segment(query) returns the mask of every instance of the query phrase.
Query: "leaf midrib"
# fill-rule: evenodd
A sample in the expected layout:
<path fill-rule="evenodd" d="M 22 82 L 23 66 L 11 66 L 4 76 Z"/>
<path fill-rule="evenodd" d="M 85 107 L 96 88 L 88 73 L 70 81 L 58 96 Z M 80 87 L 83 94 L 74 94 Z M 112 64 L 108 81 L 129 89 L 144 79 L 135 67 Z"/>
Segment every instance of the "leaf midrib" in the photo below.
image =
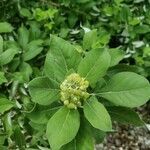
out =
<path fill-rule="evenodd" d="M 58 136 L 59 138 L 64 127 L 68 117 L 70 112 L 70 109 L 66 115 L 64 122 L 60 131 L 58 134 Z"/>
<path fill-rule="evenodd" d="M 61 54 L 64 61 L 65 66 L 66 70 L 67 73 L 68 71 L 68 66 L 65 58 L 62 52 L 62 48 L 61 50 L 59 49 L 58 49 Z"/>
<path fill-rule="evenodd" d="M 97 114 L 92 106 L 86 101 L 86 102 L 91 109 L 101 121 L 101 117 L 100 119 L 99 115 L 97 115 Z"/>
<path fill-rule="evenodd" d="M 150 88 L 149 86 L 145 86 L 147 87 L 133 88 L 135 89 L 129 89 L 118 91 L 110 91 L 98 93 L 93 93 L 96 95 L 110 94 L 117 93 L 121 93 L 125 92 L 123 93 L 128 92 L 139 90 L 141 90 L 145 88 Z"/>
<path fill-rule="evenodd" d="M 104 52 L 103 51 L 102 55 L 99 56 L 92 67 L 91 68 L 86 75 L 85 78 L 87 78 L 90 73 L 95 67 L 97 64 L 97 63 L 102 56 Z"/>

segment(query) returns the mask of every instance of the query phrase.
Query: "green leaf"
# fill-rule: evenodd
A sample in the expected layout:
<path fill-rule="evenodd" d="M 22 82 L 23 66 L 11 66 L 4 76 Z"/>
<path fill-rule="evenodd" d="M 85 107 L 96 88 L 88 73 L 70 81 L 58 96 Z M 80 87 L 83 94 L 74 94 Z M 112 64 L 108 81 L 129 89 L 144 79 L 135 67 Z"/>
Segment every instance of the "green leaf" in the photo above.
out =
<path fill-rule="evenodd" d="M 107 50 L 103 49 L 95 49 L 87 53 L 87 55 L 83 58 L 78 67 L 78 72 L 81 76 L 86 78 L 90 83 L 91 85 L 96 83 L 98 80 L 98 79 L 102 78 L 105 74 L 110 64 L 110 58 L 111 60 L 109 53 L 108 54 Z"/>
<path fill-rule="evenodd" d="M 3 39 L 1 35 L 0 36 L 0 55 L 3 51 Z"/>
<path fill-rule="evenodd" d="M 90 1 L 91 0 L 76 0 L 77 3 L 86 3 Z"/>
<path fill-rule="evenodd" d="M 3 83 L 7 82 L 7 78 L 6 80 L 4 72 L 0 72 L 0 85 Z"/>
<path fill-rule="evenodd" d="M 30 30 L 29 28 L 30 36 L 30 40 L 32 41 L 33 40 L 37 40 L 35 39 L 41 38 L 41 34 L 40 25 L 38 22 L 32 22 L 32 24 L 30 24 Z"/>
<path fill-rule="evenodd" d="M 28 45 L 27 43 L 23 56 L 24 61 L 26 61 L 30 60 L 39 54 L 40 54 L 43 49 L 42 44 L 43 44 L 43 40 L 33 40 L 35 41 L 31 41 Z"/>
<path fill-rule="evenodd" d="M 78 150 L 77 147 L 77 143 L 75 138 L 74 140 L 67 144 L 60 148 L 62 149 L 59 150 Z"/>
<path fill-rule="evenodd" d="M 94 150 L 94 140 L 92 136 L 91 131 L 88 127 L 89 126 L 83 123 L 85 122 L 82 122 L 82 126 L 80 126 L 80 129 L 77 135 L 76 140 L 76 144 L 77 142 L 76 146 L 76 150 Z"/>
<path fill-rule="evenodd" d="M 106 136 L 106 132 L 99 130 L 95 128 L 93 128 L 92 131 L 93 136 L 95 140 L 95 142 L 96 144 L 103 143 L 104 140 Z"/>
<path fill-rule="evenodd" d="M 31 18 L 32 14 L 31 13 L 28 9 L 24 8 L 21 8 L 19 11 L 21 15 L 21 16 L 29 18 Z"/>
<path fill-rule="evenodd" d="M 86 51 L 87 49 L 90 50 L 91 49 L 93 44 L 96 43 L 97 39 L 97 30 L 95 29 L 88 32 L 85 32 L 83 39 L 83 47 Z"/>
<path fill-rule="evenodd" d="M 122 60 L 124 56 L 124 52 L 121 50 L 117 48 L 111 48 L 113 49 L 109 49 L 109 51 L 108 51 L 111 57 L 110 67 L 111 65 L 111 67 L 117 65 L 119 62 L 120 61 Z"/>
<path fill-rule="evenodd" d="M 19 70 L 24 76 L 24 79 L 27 81 L 29 81 L 30 77 L 32 73 L 32 68 L 28 63 L 24 62 L 20 65 Z"/>
<path fill-rule="evenodd" d="M 47 132 L 46 130 L 47 137 L 49 141 L 50 145 L 52 149 L 53 150 L 58 150 L 64 145 L 68 143 L 74 139 L 78 131 L 80 124 L 80 119 L 79 114 L 77 110 L 72 110 L 65 107 L 63 107 L 53 115 L 53 116 L 49 121 L 47 125 Z"/>
<path fill-rule="evenodd" d="M 32 102 L 33 101 L 36 103 L 43 105 L 48 105 L 57 100 L 59 100 L 59 92 L 61 91 L 59 91 L 57 82 L 46 77 L 39 77 L 37 78 L 36 78 L 31 81 L 30 80 L 29 87 L 29 92 L 32 98 Z"/>
<path fill-rule="evenodd" d="M 5 134 L 1 132 L 0 133 L 0 148 L 1 150 L 1 146 L 4 145 L 5 139 L 7 138 L 7 134 Z"/>
<path fill-rule="evenodd" d="M 137 107 L 144 104 L 145 103 L 149 100 L 150 96 L 150 85 L 147 79 L 146 79 L 142 76 L 132 72 L 122 72 L 113 76 L 107 84 L 102 90 L 101 88 L 101 93 L 98 93 L 98 95 L 109 100 L 111 102 L 117 105 L 128 107 Z"/>
<path fill-rule="evenodd" d="M 150 29 L 148 25 L 146 25 L 142 24 L 144 25 L 135 26 L 134 29 L 135 33 L 138 34 L 145 34 L 149 32 L 150 32 Z"/>
<path fill-rule="evenodd" d="M 74 27 L 78 20 L 78 18 L 77 14 L 73 13 L 75 12 L 70 12 L 72 13 L 69 13 L 68 19 L 69 27 L 72 28 Z M 65 29 L 65 28 L 64 27 L 64 29 Z"/>
<path fill-rule="evenodd" d="M 4 112 L 9 110 L 10 109 L 14 106 L 14 103 L 11 101 L 5 98 L 0 98 L 0 113 L 4 113 Z"/>
<path fill-rule="evenodd" d="M 82 137 L 79 138 L 81 139 L 75 139 L 71 142 L 62 147 L 60 150 L 94 150 L 94 143 L 91 135 L 85 134 L 84 133 Z"/>
<path fill-rule="evenodd" d="M 19 126 L 16 126 L 13 132 L 13 140 L 14 140 L 16 145 L 18 145 L 19 149 L 24 149 L 26 143 L 25 142 L 25 136 L 24 135 L 21 131 L 21 130 Z"/>
<path fill-rule="evenodd" d="M 12 61 L 14 57 L 18 52 L 18 50 L 14 48 L 10 48 L 8 49 L 1 54 L 0 55 L 0 65 L 4 65 L 7 64 Z"/>
<path fill-rule="evenodd" d="M 96 42 L 95 41 L 92 47 L 94 49 L 103 47 L 107 44 L 109 43 L 110 37 L 110 33 L 106 32 L 105 30 L 101 28 L 100 31 L 99 36 Z"/>
<path fill-rule="evenodd" d="M 136 4 L 144 2 L 144 0 L 134 0 L 135 5 Z"/>
<path fill-rule="evenodd" d="M 138 73 L 143 74 L 141 73 L 145 70 L 142 69 L 145 69 L 135 65 L 122 64 L 119 64 L 115 66 L 114 66 L 108 70 L 107 74 L 110 78 L 114 75 L 120 72 L 131 72 Z"/>
<path fill-rule="evenodd" d="M 40 149 L 34 148 L 27 148 L 24 150 L 38 150 Z M 43 149 L 42 148 L 42 150 L 43 150 Z"/>
<path fill-rule="evenodd" d="M 123 107 L 118 107 L 114 106 L 112 107 L 107 107 L 107 109 L 112 119 L 113 120 L 114 120 L 122 124 L 131 124 L 137 126 L 145 125 L 144 124 L 144 123 L 141 119 L 137 113 L 129 108 Z"/>
<path fill-rule="evenodd" d="M 45 131 L 46 125 L 44 124 L 37 124 L 31 121 L 30 120 L 29 124 L 32 128 L 33 129 L 36 131 L 39 131 L 37 132 L 39 133 L 35 134 L 39 136 L 37 137 L 36 138 L 40 138 L 37 140 L 41 140 L 41 136 L 42 136 L 41 133 L 42 135 Z M 36 139 L 35 143 L 37 141 Z M 35 137 L 32 137 L 34 138 L 35 138 Z M 40 135 L 39 135 L 39 134 L 40 134 Z"/>
<path fill-rule="evenodd" d="M 53 35 L 51 35 L 50 48 L 50 50 L 47 55 L 44 68 L 45 75 L 51 78 L 60 82 L 63 81 L 66 74 L 69 70 L 73 68 L 75 71 L 80 61 L 81 57 L 79 53 L 77 52 L 75 47 L 68 42 L 60 38 Z"/>
<path fill-rule="evenodd" d="M 45 112 L 41 111 L 35 111 L 29 114 L 27 114 L 27 116 L 33 123 L 40 124 L 46 124 L 47 123 L 49 118 L 47 116 Z"/>
<path fill-rule="evenodd" d="M 26 48 L 27 44 L 29 40 L 29 30 L 28 32 L 27 28 L 22 25 L 18 30 L 18 40 L 19 44 L 23 47 L 21 48 Z"/>
<path fill-rule="evenodd" d="M 21 72 L 14 72 L 11 76 L 12 80 L 19 83 L 23 83 L 21 84 L 25 83 L 26 80 L 24 74 Z"/>
<path fill-rule="evenodd" d="M 46 124 L 48 121 L 51 116 L 52 118 L 52 115 L 62 106 L 57 106 L 49 108 L 48 106 L 48 109 L 46 105 L 46 107 L 44 106 L 40 107 L 42 106 L 38 107 L 40 106 L 36 106 L 35 110 L 30 113 L 27 113 L 26 115 L 33 123 L 40 124 Z"/>
<path fill-rule="evenodd" d="M 13 31 L 13 27 L 11 26 L 12 25 L 6 22 L 0 22 L 0 33 L 5 33 L 12 32 Z"/>
<path fill-rule="evenodd" d="M 8 148 L 8 147 L 0 145 L 0 149 L 7 150 Z"/>
<path fill-rule="evenodd" d="M 87 127 L 86 124 L 82 124 L 82 127 L 81 125 L 78 133 L 75 139 L 71 142 L 65 145 L 60 149 L 62 150 L 94 150 L 94 140 L 91 134 L 91 133 Z"/>
<path fill-rule="evenodd" d="M 130 15 L 131 17 L 131 12 L 129 6 L 125 5 L 123 5 L 119 13 L 119 15 L 120 21 L 127 22 L 128 22 L 129 18 Z"/>
<path fill-rule="evenodd" d="M 121 5 L 119 4 L 125 0 L 114 0 L 114 1 L 117 5 Z"/>
<path fill-rule="evenodd" d="M 84 112 L 86 119 L 90 122 L 92 126 L 103 131 L 110 131 L 112 130 L 112 126 L 110 117 L 107 111 L 103 105 L 97 101 L 96 97 L 92 97 L 86 101 L 83 107 Z"/>

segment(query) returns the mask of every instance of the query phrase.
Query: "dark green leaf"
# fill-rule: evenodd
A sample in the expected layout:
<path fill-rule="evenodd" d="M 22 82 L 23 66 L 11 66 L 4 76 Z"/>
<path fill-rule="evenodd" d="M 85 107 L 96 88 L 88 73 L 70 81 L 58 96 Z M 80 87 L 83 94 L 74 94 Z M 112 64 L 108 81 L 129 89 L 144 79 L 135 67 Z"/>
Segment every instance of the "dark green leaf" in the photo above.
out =
<path fill-rule="evenodd" d="M 41 40 L 35 40 L 33 41 L 26 45 L 26 46 L 23 56 L 24 61 L 26 61 L 30 60 L 39 54 L 40 54 L 43 49 L 42 45 L 43 41 Z"/>
<path fill-rule="evenodd" d="M 20 149 L 24 149 L 25 145 L 25 137 L 21 131 L 21 130 L 18 126 L 16 127 L 15 128 L 13 132 L 14 132 L 13 137 L 16 144 L 16 146 L 17 144 Z"/>
<path fill-rule="evenodd" d="M 150 29 L 148 25 L 138 25 L 140 26 L 136 26 L 134 30 L 137 34 L 145 34 L 149 32 L 150 32 Z"/>
<path fill-rule="evenodd" d="M 0 72 L 0 85 L 3 83 L 7 82 L 7 80 L 4 74 L 4 72 Z"/>
<path fill-rule="evenodd" d="M 1 132 L 0 133 L 0 149 L 3 144 L 4 146 L 4 142 L 7 137 L 7 134 L 5 134 Z"/>
<path fill-rule="evenodd" d="M 86 124 L 82 124 L 76 137 L 73 141 L 65 145 L 60 149 L 62 150 L 94 150 L 94 140 L 90 132 L 86 126 Z"/>
<path fill-rule="evenodd" d="M 31 113 L 27 113 L 26 115 L 33 123 L 40 124 L 46 124 L 51 116 L 61 107 L 59 106 L 51 108 L 46 108 L 42 107 L 41 109 L 38 107 L 33 111 Z"/>
<path fill-rule="evenodd" d="M 144 125 L 144 123 L 136 112 L 128 108 L 124 107 L 118 107 L 112 106 L 114 107 L 107 107 L 107 109 L 112 119 L 120 123 L 125 124 L 131 124 L 137 126 Z"/>
<path fill-rule="evenodd" d="M 3 51 L 3 39 L 1 35 L 0 36 L 0 55 Z"/>
<path fill-rule="evenodd" d="M 90 128 L 84 123 L 88 123 L 87 122 L 83 122 L 83 119 L 82 122 L 82 126 L 81 124 L 80 129 L 75 140 L 76 140 L 76 149 L 79 150 L 94 150 L 94 140 L 92 136 Z"/>
<path fill-rule="evenodd" d="M 21 48 L 26 48 L 27 44 L 29 41 L 29 32 L 26 27 L 22 26 L 21 26 L 18 31 L 18 40 L 19 44 L 23 47 Z"/>
<path fill-rule="evenodd" d="M 93 128 L 92 133 L 95 140 L 96 144 L 103 143 L 104 140 L 106 136 L 106 132 L 99 130 L 95 128 Z"/>

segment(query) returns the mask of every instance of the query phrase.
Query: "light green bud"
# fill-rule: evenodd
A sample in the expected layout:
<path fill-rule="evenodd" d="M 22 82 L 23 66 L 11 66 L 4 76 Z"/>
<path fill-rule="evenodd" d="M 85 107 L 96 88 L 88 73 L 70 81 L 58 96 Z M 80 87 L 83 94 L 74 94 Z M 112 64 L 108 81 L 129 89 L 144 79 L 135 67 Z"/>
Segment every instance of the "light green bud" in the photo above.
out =
<path fill-rule="evenodd" d="M 78 98 L 74 96 L 72 99 L 73 103 L 77 103 L 78 102 Z"/>
<path fill-rule="evenodd" d="M 66 105 L 68 108 L 73 109 L 71 108 L 76 109 L 82 105 L 81 102 L 84 98 L 85 99 L 89 97 L 89 95 L 86 90 L 87 90 L 88 86 L 89 86 L 89 82 L 84 78 L 80 77 L 80 75 L 76 73 L 73 73 L 66 77 L 66 78 L 62 84 L 60 85 L 61 93 L 60 92 L 61 97 L 61 101 L 63 101 L 64 105 Z"/>
<path fill-rule="evenodd" d="M 67 101 L 66 99 L 64 102 L 64 105 L 68 105 L 69 103 L 68 99 Z"/>
<path fill-rule="evenodd" d="M 89 82 L 86 80 L 84 83 L 85 87 L 87 88 L 89 86 Z"/>
<path fill-rule="evenodd" d="M 84 96 L 85 101 L 90 95 L 89 93 L 85 93 Z"/>
<path fill-rule="evenodd" d="M 74 103 L 70 103 L 66 106 L 70 109 L 77 109 L 77 107 Z"/>
<path fill-rule="evenodd" d="M 83 90 L 86 88 L 84 86 L 80 86 L 80 89 Z"/>
<path fill-rule="evenodd" d="M 79 100 L 77 103 L 77 106 L 81 106 L 81 102 Z"/>

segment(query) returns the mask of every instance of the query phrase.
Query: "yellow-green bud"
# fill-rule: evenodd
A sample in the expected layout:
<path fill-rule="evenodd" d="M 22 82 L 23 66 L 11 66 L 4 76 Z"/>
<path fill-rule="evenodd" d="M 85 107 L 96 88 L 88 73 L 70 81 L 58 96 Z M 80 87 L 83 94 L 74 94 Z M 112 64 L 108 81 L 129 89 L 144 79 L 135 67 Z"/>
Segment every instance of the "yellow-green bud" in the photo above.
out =
<path fill-rule="evenodd" d="M 68 105 L 69 103 L 68 99 L 67 101 L 66 99 L 64 102 L 64 105 Z"/>
<path fill-rule="evenodd" d="M 77 106 L 81 106 L 81 102 L 79 100 L 77 103 Z"/>
<path fill-rule="evenodd" d="M 76 108 L 82 106 L 82 101 L 88 98 L 89 97 L 89 93 L 87 91 L 88 85 L 89 87 L 89 82 L 83 78 L 79 76 L 81 75 L 74 73 L 70 75 L 66 77 L 66 78 L 62 83 L 60 86 L 61 91 L 60 95 L 61 93 L 61 101 L 63 101 L 64 105 L 66 105 L 68 108 L 73 109 L 78 109 Z"/>
<path fill-rule="evenodd" d="M 73 103 L 69 103 L 67 106 L 68 108 L 73 109 L 77 109 L 77 106 Z"/>

